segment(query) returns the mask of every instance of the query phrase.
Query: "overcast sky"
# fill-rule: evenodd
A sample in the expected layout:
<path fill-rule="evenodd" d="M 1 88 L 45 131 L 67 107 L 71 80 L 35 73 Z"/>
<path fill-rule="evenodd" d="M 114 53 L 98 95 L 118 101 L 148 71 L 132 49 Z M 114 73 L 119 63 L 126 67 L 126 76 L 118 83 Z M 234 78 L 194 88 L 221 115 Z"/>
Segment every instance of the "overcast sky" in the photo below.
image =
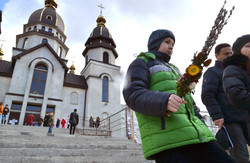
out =
<path fill-rule="evenodd" d="M 225 0 L 56 0 L 58 6 L 56 10 L 63 20 L 66 28 L 65 33 L 67 37 L 66 45 L 70 48 L 66 59 L 69 59 L 67 66 L 69 67 L 73 61 L 76 67 L 76 75 L 84 68 L 85 61 L 82 55 L 85 45 L 84 45 L 93 29 L 96 27 L 96 20 L 100 13 L 100 8 L 97 6 L 101 4 L 106 8 L 103 11 L 103 15 L 106 20 L 106 26 L 109 30 L 117 46 L 116 49 L 119 56 L 116 61 L 116 65 L 121 66 L 121 70 L 123 77 L 129 65 L 135 58 L 134 55 L 147 50 L 147 44 L 148 38 L 152 31 L 158 29 L 168 29 L 172 31 L 176 37 L 176 41 L 173 54 L 170 62 L 176 64 L 183 74 L 186 67 L 190 64 L 194 53 L 201 50 L 217 15 Z M 0 36 L 0 44 L 3 44 L 4 55 L 2 59 L 10 61 L 12 56 L 12 47 L 15 47 L 16 35 L 23 33 L 23 25 L 27 23 L 30 15 L 35 11 L 44 7 L 44 0 L 0 0 L 0 8 L 3 12 L 2 25 L 2 33 Z M 232 45 L 238 36 L 250 33 L 250 23 L 249 19 L 250 11 L 250 0 L 227 0 L 226 9 L 230 10 L 234 4 L 235 8 L 232 16 L 220 35 L 217 43 L 227 42 Z M 199 107 L 205 111 L 205 107 L 202 103 L 200 98 L 202 78 L 196 87 L 194 98 Z M 209 57 L 213 59 L 211 66 L 213 66 L 215 61 L 214 50 L 212 50 Z"/>

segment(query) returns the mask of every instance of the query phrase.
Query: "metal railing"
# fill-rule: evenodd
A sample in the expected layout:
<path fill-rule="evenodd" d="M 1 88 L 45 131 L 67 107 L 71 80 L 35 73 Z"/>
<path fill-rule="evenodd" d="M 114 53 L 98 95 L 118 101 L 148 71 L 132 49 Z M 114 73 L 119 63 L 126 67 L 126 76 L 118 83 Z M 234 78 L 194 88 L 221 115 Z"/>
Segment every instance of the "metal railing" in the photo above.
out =
<path fill-rule="evenodd" d="M 133 111 L 127 107 L 104 119 L 100 119 L 100 123 L 99 126 L 91 127 L 89 125 L 89 118 L 91 117 L 85 117 L 85 121 L 86 122 L 82 123 L 84 125 L 82 129 L 77 128 L 77 132 L 80 134 L 86 135 L 101 136 L 113 136 L 117 133 L 120 132 L 119 134 L 130 139 L 134 139 L 134 133 L 137 132 L 138 135 L 140 130 L 136 131 L 135 131 L 134 126 L 135 126 L 134 122 L 135 122 L 133 118 L 132 119 L 133 113 Z M 208 113 L 208 112 L 203 111 L 199 112 L 201 113 L 205 122 L 207 126 L 212 132 L 215 136 L 218 130 L 218 126 L 215 125 L 212 120 Z M 83 121 L 84 118 L 80 117 Z"/>
<path fill-rule="evenodd" d="M 77 132 L 82 134 L 85 135 L 104 136 L 112 136 L 116 133 L 120 131 L 120 132 L 128 137 L 127 122 L 127 108 L 125 108 L 121 110 L 104 119 L 100 119 L 100 121 L 99 126 L 90 127 L 89 122 L 89 118 L 91 117 L 85 117 L 85 122 L 83 128 L 84 129 L 77 129 Z M 83 120 L 84 119 L 83 117 L 79 117 Z"/>

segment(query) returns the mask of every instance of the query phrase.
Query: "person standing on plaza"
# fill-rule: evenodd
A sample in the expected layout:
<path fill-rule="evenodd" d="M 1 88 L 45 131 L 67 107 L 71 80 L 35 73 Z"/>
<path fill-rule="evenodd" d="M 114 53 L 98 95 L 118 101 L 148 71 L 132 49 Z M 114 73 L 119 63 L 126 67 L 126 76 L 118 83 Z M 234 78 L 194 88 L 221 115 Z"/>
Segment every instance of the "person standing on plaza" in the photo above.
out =
<path fill-rule="evenodd" d="M 43 125 L 45 127 L 49 127 L 48 120 L 49 122 L 49 117 L 50 117 L 49 113 L 46 112 L 43 122 L 44 122 Z"/>
<path fill-rule="evenodd" d="M 92 115 L 89 120 L 89 127 L 94 127 L 94 121 Z"/>
<path fill-rule="evenodd" d="M 247 144 L 246 144 L 243 132 L 244 132 L 244 126 L 246 126 L 245 114 L 245 110 L 239 110 L 232 106 L 223 89 L 222 77 L 224 69 L 223 68 L 223 60 L 227 58 L 232 56 L 233 52 L 231 47 L 228 43 L 223 43 L 215 46 L 215 55 L 216 59 L 215 65 L 207 70 L 204 74 L 203 78 L 201 98 L 203 103 L 206 107 L 212 119 L 217 126 L 221 129 L 224 124 L 233 142 L 234 147 L 228 150 L 233 159 L 237 161 L 241 160 L 241 157 L 247 154 Z"/>
<path fill-rule="evenodd" d="M 59 128 L 60 126 L 60 119 L 58 118 L 57 117 L 56 128 Z"/>
<path fill-rule="evenodd" d="M 124 99 L 127 105 L 136 112 L 139 127 L 142 141 L 142 146 L 145 159 L 153 159 L 158 163 L 192 163 L 196 162 L 231 163 L 233 162 L 232 158 L 218 145 L 214 136 L 204 123 L 195 115 L 194 102 L 190 92 L 182 98 L 177 95 L 177 89 L 176 89 L 178 80 L 182 75 L 176 66 L 170 63 L 169 62 L 173 53 L 173 49 L 176 41 L 173 33 L 170 30 L 160 29 L 152 32 L 148 40 L 148 52 L 142 52 L 130 65 L 127 71 L 123 92 Z M 170 116 L 166 116 L 168 111 L 172 112 Z"/>
<path fill-rule="evenodd" d="M 0 102 L 0 123 L 1 125 L 3 111 L 3 102 Z"/>
<path fill-rule="evenodd" d="M 71 127 L 70 126 L 69 119 L 70 121 L 70 114 L 67 118 L 67 123 L 66 121 L 67 125 L 67 128 Z"/>
<path fill-rule="evenodd" d="M 26 119 L 25 123 L 29 126 L 33 126 L 33 122 L 35 118 L 33 114 L 29 114 Z"/>
<path fill-rule="evenodd" d="M 3 110 L 2 119 L 2 124 L 5 124 L 7 120 L 7 116 L 9 112 L 8 104 L 6 104 Z"/>
<path fill-rule="evenodd" d="M 52 134 L 52 130 L 54 125 L 54 117 L 53 112 L 51 112 L 48 119 L 48 126 L 49 124 L 48 134 Z"/>
<path fill-rule="evenodd" d="M 44 120 L 41 115 L 40 117 L 37 122 L 38 122 L 38 126 L 41 126 L 44 121 Z"/>
<path fill-rule="evenodd" d="M 100 119 L 98 115 L 96 118 L 95 125 L 95 127 L 98 128 L 100 124 Z"/>
<path fill-rule="evenodd" d="M 76 126 L 78 125 L 79 121 L 79 117 L 77 113 L 77 109 L 74 109 L 74 113 L 73 111 L 70 115 L 69 124 L 70 122 L 70 134 L 73 134 L 74 136 Z M 73 132 L 72 130 L 73 128 Z"/>
<path fill-rule="evenodd" d="M 63 117 L 61 122 L 62 128 L 65 128 L 66 121 Z"/>
<path fill-rule="evenodd" d="M 238 123 L 230 126 L 234 133 L 242 140 L 235 140 L 235 144 L 238 144 L 241 148 L 241 150 L 232 154 L 233 158 L 237 158 L 237 162 L 245 163 L 249 162 L 249 153 L 247 148 L 246 141 L 248 141 L 248 145 L 250 145 L 250 105 L 250 34 L 246 34 L 236 39 L 236 40 L 233 44 L 232 51 L 233 49 L 233 56 L 229 57 L 223 61 L 223 65 L 225 68 L 223 74 L 223 86 L 224 90 L 232 105 L 238 110 L 245 111 L 246 123 Z"/>

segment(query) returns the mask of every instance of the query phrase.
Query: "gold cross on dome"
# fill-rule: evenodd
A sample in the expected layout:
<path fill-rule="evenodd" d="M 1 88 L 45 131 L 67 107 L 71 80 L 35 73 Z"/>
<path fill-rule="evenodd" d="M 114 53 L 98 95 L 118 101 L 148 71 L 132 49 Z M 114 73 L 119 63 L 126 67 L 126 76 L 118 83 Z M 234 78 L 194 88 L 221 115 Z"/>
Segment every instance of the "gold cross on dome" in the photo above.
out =
<path fill-rule="evenodd" d="M 102 9 L 103 9 L 105 8 L 101 5 L 103 4 L 97 6 L 100 7 L 101 10 L 100 13 L 102 16 Z"/>

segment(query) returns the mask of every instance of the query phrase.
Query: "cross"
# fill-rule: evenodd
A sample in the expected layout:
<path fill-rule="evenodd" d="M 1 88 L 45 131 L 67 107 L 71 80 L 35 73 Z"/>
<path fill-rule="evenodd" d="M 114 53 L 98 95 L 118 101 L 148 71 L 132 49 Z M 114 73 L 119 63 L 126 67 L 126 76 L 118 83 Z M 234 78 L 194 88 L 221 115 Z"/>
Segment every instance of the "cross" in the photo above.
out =
<path fill-rule="evenodd" d="M 103 4 L 97 6 L 100 7 L 101 10 L 100 13 L 102 16 L 102 9 L 103 9 L 105 8 L 101 5 Z"/>

